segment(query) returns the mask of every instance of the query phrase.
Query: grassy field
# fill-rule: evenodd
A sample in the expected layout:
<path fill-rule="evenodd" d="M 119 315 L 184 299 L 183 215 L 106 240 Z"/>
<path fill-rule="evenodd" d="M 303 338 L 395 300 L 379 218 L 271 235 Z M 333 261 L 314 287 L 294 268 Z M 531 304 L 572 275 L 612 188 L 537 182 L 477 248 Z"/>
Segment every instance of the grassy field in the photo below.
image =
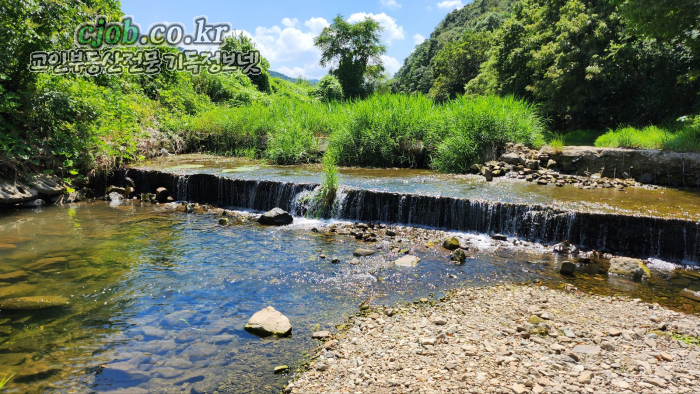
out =
<path fill-rule="evenodd" d="M 606 131 L 592 130 L 578 130 L 564 134 L 556 134 L 548 140 L 547 145 L 559 150 L 565 146 L 587 146 L 640 149 L 654 149 L 681 152 L 700 152 L 700 117 L 688 118 L 658 126 L 650 126 L 638 128 L 628 126 Z"/>
<path fill-rule="evenodd" d="M 693 121 L 679 122 L 660 127 L 654 126 L 650 126 L 640 129 L 629 127 L 619 128 L 608 132 L 602 135 L 595 140 L 595 146 L 600 147 L 612 147 L 646 149 L 654 149 L 667 150 L 679 152 L 700 152 L 700 118 Z"/>

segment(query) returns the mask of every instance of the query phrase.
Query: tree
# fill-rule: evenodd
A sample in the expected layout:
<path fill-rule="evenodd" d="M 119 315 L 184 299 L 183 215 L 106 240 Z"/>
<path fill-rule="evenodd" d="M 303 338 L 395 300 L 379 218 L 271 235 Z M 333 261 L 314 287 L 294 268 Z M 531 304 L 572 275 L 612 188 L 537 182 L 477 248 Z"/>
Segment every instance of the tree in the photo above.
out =
<path fill-rule="evenodd" d="M 700 2 L 696 0 L 609 0 L 615 4 L 619 5 L 624 17 L 628 20 L 628 25 L 635 31 L 644 35 L 669 43 L 683 44 L 691 49 L 696 61 L 695 66 L 690 72 L 691 78 L 696 77 L 700 74 L 700 25 Z"/>
<path fill-rule="evenodd" d="M 491 46 L 492 34 L 488 31 L 477 32 L 467 31 L 459 41 L 446 43 L 433 59 L 432 65 L 436 78 L 430 90 L 430 94 L 435 100 L 442 101 L 463 93 L 465 85 L 479 74 L 481 64 L 488 59 L 488 52 Z"/>
<path fill-rule="evenodd" d="M 246 36 L 242 33 L 232 35 L 227 37 L 221 47 L 221 50 L 226 51 L 232 51 L 247 52 L 256 50 L 255 44 L 252 39 Z M 268 71 L 270 67 L 269 61 L 261 55 L 259 67 L 261 68 L 261 73 L 257 75 L 247 75 L 250 79 L 257 87 L 260 92 L 271 93 L 270 78 Z"/>
<path fill-rule="evenodd" d="M 363 96 L 367 93 L 366 79 L 377 80 L 384 71 L 381 55 L 386 54 L 386 47 L 380 43 L 380 34 L 383 28 L 378 22 L 368 17 L 364 20 L 353 24 L 346 21 L 339 14 L 330 26 L 323 29 L 320 35 L 314 39 L 314 43 L 323 53 L 319 64 L 323 67 L 330 65 L 334 66 L 329 73 L 336 77 L 341 85 L 346 98 L 354 98 Z"/>
<path fill-rule="evenodd" d="M 620 124 L 645 124 L 662 122 L 691 112 L 698 101 L 697 95 L 698 83 L 681 83 L 680 79 L 692 65 L 694 60 L 687 46 L 660 42 L 636 35 L 629 27 L 617 6 L 606 0 L 523 0 L 514 7 L 514 14 L 497 33 L 498 41 L 485 70 L 495 73 L 499 93 L 516 95 L 541 104 L 540 111 L 553 120 L 557 129 L 614 127 Z"/>

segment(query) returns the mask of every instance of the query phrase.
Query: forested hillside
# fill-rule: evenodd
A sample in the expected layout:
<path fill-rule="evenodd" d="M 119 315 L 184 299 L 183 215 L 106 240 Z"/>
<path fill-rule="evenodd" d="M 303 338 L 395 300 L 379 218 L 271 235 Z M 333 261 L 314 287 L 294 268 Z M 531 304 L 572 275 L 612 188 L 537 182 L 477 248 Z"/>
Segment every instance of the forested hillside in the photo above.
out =
<path fill-rule="evenodd" d="M 451 12 L 445 18 L 435 29 L 428 39 L 416 47 L 413 53 L 404 60 L 404 64 L 395 76 L 395 84 L 392 88 L 396 92 L 410 93 L 415 92 L 428 93 L 435 80 L 432 64 L 433 59 L 446 43 L 457 41 L 467 30 L 481 31 L 486 30 L 491 31 L 499 27 L 503 19 L 508 16 L 513 4 L 518 0 L 476 0 L 460 9 Z"/>
<path fill-rule="evenodd" d="M 511 94 L 537 104 L 542 115 L 550 119 L 554 129 L 561 131 L 583 128 L 599 129 L 624 125 L 644 125 L 671 122 L 682 116 L 696 114 L 700 109 L 700 85 L 697 37 L 700 6 L 697 2 L 656 2 L 649 0 L 536 0 L 500 1 L 476 0 L 471 4 L 449 14 L 424 43 L 418 46 L 395 77 L 392 88 L 397 92 L 429 94 L 434 100 L 441 101 L 463 94 Z"/>

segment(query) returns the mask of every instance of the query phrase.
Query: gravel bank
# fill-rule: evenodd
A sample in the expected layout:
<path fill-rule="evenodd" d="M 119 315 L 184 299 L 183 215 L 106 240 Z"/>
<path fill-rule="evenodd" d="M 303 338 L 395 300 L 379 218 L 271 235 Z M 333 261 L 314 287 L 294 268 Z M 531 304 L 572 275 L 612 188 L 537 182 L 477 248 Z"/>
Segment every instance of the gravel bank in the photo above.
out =
<path fill-rule="evenodd" d="M 567 291 L 525 286 L 498 286 L 494 287 L 457 290 L 447 299 L 428 305 L 394 310 L 376 311 L 368 316 L 351 318 L 352 329 L 338 334 L 323 345 L 305 373 L 287 386 L 286 392 L 315 394 L 320 393 L 700 393 L 700 347 L 674 338 L 671 334 L 700 337 L 700 317 L 680 313 L 658 306 L 627 299 L 604 297 L 583 294 L 574 289 Z"/>

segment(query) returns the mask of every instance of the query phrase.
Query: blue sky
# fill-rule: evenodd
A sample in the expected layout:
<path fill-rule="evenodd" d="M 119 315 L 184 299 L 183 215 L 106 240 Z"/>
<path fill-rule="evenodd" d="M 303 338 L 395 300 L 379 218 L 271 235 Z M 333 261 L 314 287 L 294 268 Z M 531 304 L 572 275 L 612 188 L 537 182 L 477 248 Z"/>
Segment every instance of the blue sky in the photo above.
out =
<path fill-rule="evenodd" d="M 380 22 L 386 28 L 381 37 L 388 50 L 383 60 L 388 71 L 393 75 L 418 43 L 428 36 L 447 13 L 462 6 L 467 0 L 362 0 L 350 2 L 317 1 L 305 0 L 285 1 L 273 0 L 261 1 L 211 0 L 207 1 L 163 0 L 121 0 L 122 10 L 125 14 L 134 16 L 135 21 L 145 30 L 154 22 L 182 22 L 189 33 L 194 32 L 193 17 L 206 14 L 210 23 L 229 22 L 234 29 L 245 32 L 253 38 L 261 52 L 271 63 L 271 69 L 295 77 L 301 75 L 307 78 L 320 78 L 328 72 L 317 65 L 321 54 L 313 45 L 313 38 L 339 14 L 351 21 L 361 20 L 367 15 Z"/>

